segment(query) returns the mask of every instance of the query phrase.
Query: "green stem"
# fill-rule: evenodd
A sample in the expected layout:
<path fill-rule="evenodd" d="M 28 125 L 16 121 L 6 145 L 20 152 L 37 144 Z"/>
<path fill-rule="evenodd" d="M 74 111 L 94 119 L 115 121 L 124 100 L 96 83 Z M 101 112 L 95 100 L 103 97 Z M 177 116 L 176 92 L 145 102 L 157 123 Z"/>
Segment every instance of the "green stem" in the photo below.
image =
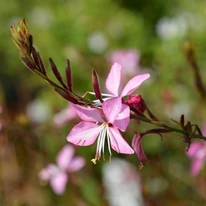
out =
<path fill-rule="evenodd" d="M 184 135 L 190 136 L 190 134 L 186 131 L 181 129 L 175 128 L 171 126 L 169 126 L 161 122 L 155 121 L 142 117 L 131 114 L 131 118 L 137 119 L 142 121 L 145 122 L 156 125 L 157 126 L 168 129 L 174 132 L 180 133 Z M 198 134 L 193 134 L 194 139 L 195 138 L 198 138 L 206 141 L 206 137 Z"/>

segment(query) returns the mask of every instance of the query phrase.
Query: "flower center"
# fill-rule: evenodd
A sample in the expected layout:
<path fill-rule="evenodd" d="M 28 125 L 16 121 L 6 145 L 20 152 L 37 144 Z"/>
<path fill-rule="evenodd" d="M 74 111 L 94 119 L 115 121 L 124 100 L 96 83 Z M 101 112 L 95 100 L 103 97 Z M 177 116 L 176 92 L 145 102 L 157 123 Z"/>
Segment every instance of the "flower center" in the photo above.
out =
<path fill-rule="evenodd" d="M 102 129 L 98 137 L 97 144 L 96 153 L 95 158 L 91 160 L 95 165 L 97 160 L 99 161 L 101 157 L 101 152 L 103 155 L 103 160 L 104 158 L 104 153 L 105 139 L 107 139 L 109 153 L 111 158 L 111 154 L 110 139 L 109 133 L 108 129 L 109 125 L 110 124 L 104 123 L 101 125 Z"/>

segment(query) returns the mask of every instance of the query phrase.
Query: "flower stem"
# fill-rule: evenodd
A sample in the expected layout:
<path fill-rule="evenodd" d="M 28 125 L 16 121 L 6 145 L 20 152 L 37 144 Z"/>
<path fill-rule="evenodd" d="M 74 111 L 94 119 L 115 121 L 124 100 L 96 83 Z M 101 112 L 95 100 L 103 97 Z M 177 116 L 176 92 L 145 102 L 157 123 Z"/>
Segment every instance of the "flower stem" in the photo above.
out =
<path fill-rule="evenodd" d="M 167 125 L 163 123 L 158 121 L 154 121 L 147 118 L 142 117 L 131 114 L 131 118 L 132 118 L 145 122 L 156 125 L 157 126 L 168 129 L 174 132 L 180 133 L 187 136 L 191 136 L 190 135 L 187 131 L 177 128 L 170 126 Z M 206 137 L 198 134 L 192 134 L 194 138 L 196 138 L 201 139 L 206 141 Z"/>

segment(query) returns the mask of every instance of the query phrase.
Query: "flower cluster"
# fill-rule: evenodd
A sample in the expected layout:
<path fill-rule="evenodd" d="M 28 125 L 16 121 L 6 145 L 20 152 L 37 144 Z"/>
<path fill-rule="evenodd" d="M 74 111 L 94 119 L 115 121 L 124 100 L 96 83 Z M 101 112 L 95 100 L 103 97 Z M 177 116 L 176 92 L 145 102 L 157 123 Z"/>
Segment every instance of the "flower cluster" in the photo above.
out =
<path fill-rule="evenodd" d="M 158 120 L 158 118 L 150 111 L 141 94 L 132 94 L 142 83 L 150 77 L 150 74 L 142 74 L 134 76 L 122 89 L 120 84 L 122 77 L 122 65 L 120 64 L 123 56 L 127 54 L 130 59 L 136 63 L 140 60 L 136 53 L 132 52 L 118 54 L 118 58 L 121 57 L 112 66 L 105 83 L 107 89 L 110 94 L 105 94 L 101 92 L 99 78 L 97 73 L 94 69 L 92 72 L 92 80 L 93 92 L 88 92 L 97 96 L 95 101 L 85 98 L 85 95 L 81 96 L 74 91 L 72 79 L 72 71 L 69 60 L 66 61 L 66 67 L 65 71 L 66 77 L 66 84 L 64 81 L 54 61 L 50 57 L 49 61 L 51 69 L 56 78 L 59 83 L 54 82 L 48 76 L 42 59 L 40 55 L 33 46 L 33 39 L 31 34 L 29 32 L 25 20 L 19 22 L 18 26 L 12 26 L 11 28 L 12 38 L 19 51 L 23 63 L 33 72 L 48 82 L 58 94 L 71 103 L 72 109 L 69 108 L 54 119 L 57 125 L 63 124 L 68 118 L 64 118 L 64 114 L 72 110 L 72 119 L 77 114 L 82 121 L 73 127 L 67 138 L 70 143 L 81 146 L 87 146 L 93 144 L 97 140 L 96 154 L 92 162 L 95 163 L 104 155 L 105 142 L 106 143 L 111 157 L 111 149 L 112 149 L 119 153 L 128 154 L 132 154 L 135 152 L 138 156 L 142 166 L 148 159 L 143 150 L 141 142 L 142 137 L 148 134 L 157 134 L 162 138 L 162 133 L 175 132 L 180 133 L 185 141 L 188 149 L 194 138 L 206 140 L 198 126 L 188 121 L 185 122 L 184 115 L 181 116 L 179 121 L 172 120 L 181 128 L 174 128 Z M 128 126 L 131 119 L 134 119 L 136 123 L 145 122 L 155 125 L 155 128 L 142 132 L 131 129 L 134 134 L 134 136 L 131 147 L 123 137 L 122 133 L 128 130 Z M 189 156 L 193 157 L 193 144 L 188 152 Z M 191 54 L 187 59 L 191 61 Z M 137 68 L 136 64 L 131 67 Z M 65 169 L 60 166 L 61 171 Z M 127 67 L 127 65 L 123 65 L 123 67 Z M 198 165 L 202 165 L 202 163 L 198 163 Z M 198 83 L 200 78 L 198 77 Z M 201 143 L 202 148 L 203 143 Z M 200 158 L 195 158 L 195 160 Z"/>
<path fill-rule="evenodd" d="M 89 107 L 85 107 L 78 105 L 73 105 L 76 110 L 77 114 L 83 121 L 76 125 L 71 131 L 67 137 L 68 141 L 76 145 L 83 146 L 92 145 L 97 138 L 97 146 L 95 158 L 91 160 L 94 164 L 95 162 L 100 159 L 102 152 L 104 155 L 105 139 L 107 143 L 110 155 L 111 157 L 111 148 L 119 153 L 128 154 L 132 154 L 135 152 L 124 139 L 119 131 L 125 132 L 130 121 L 130 107 L 124 103 L 122 98 L 129 95 L 139 87 L 145 80 L 149 78 L 150 74 L 144 74 L 133 77 L 126 85 L 120 94 L 119 89 L 121 80 L 122 68 L 120 64 L 114 63 L 106 80 L 106 87 L 112 95 L 106 95 L 109 97 L 102 103 L 101 107 L 93 108 Z"/>
<path fill-rule="evenodd" d="M 65 145 L 61 150 L 57 156 L 56 160 L 57 164 L 48 164 L 45 168 L 41 170 L 39 174 L 39 178 L 44 181 L 49 181 L 52 188 L 56 194 L 63 194 L 65 190 L 67 181 L 69 180 L 69 174 L 75 172 L 79 170 L 85 165 L 85 161 L 82 157 L 74 156 L 74 148 L 70 145 Z"/>

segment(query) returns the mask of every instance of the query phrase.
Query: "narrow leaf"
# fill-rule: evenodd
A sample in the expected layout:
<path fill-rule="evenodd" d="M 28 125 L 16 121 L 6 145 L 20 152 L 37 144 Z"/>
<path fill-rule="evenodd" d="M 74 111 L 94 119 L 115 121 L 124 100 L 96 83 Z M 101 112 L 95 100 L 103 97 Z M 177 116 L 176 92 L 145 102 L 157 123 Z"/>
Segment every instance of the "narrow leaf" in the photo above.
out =
<path fill-rule="evenodd" d="M 66 74 L 67 84 L 69 88 L 70 91 L 73 92 L 72 87 L 72 74 L 71 69 L 70 62 L 67 58 L 66 63 Z"/>
<path fill-rule="evenodd" d="M 63 87 L 67 89 L 68 88 L 64 83 L 62 78 L 55 64 L 51 58 L 49 58 L 49 61 L 53 72 L 57 79 L 61 84 Z"/>

